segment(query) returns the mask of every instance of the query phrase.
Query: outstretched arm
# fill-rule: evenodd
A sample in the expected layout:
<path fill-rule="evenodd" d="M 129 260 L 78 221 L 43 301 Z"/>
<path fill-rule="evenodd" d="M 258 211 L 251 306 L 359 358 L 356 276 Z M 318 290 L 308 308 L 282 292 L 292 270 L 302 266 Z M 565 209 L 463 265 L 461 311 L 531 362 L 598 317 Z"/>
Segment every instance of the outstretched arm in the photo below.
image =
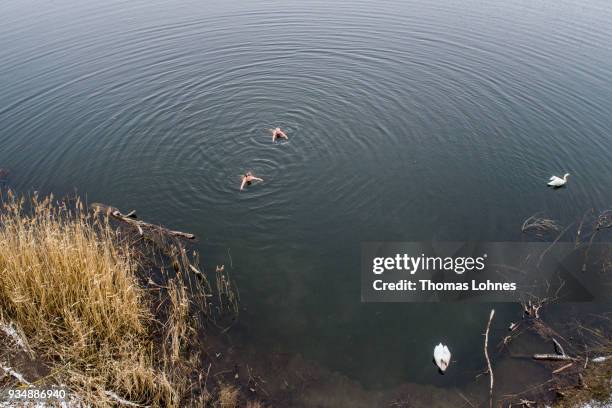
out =
<path fill-rule="evenodd" d="M 242 191 L 247 181 L 245 176 L 244 178 L 243 176 L 241 185 L 240 188 L 241 192 Z"/>
<path fill-rule="evenodd" d="M 256 177 L 251 178 L 256 181 L 258 181 L 263 182 L 263 179 Z"/>

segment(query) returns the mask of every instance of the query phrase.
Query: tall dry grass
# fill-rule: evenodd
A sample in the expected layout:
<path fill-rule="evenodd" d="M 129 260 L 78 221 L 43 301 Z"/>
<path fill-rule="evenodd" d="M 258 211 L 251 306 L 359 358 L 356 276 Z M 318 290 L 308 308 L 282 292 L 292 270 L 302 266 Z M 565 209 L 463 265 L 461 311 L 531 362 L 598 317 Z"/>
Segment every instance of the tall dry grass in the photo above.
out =
<path fill-rule="evenodd" d="M 50 366 L 50 379 L 59 384 L 65 384 L 85 402 L 100 406 L 115 405 L 116 396 L 139 404 L 170 407 L 179 405 L 179 388 L 164 370 L 167 353 L 157 351 L 152 336 L 155 321 L 151 313 L 151 296 L 139 283 L 137 275 L 139 264 L 131 245 L 110 226 L 107 219 L 90 215 L 78 201 L 70 207 L 61 202 L 54 202 L 53 198 L 24 200 L 10 194 L 4 198 L 0 214 L 0 316 L 13 322 L 21 328 L 34 352 Z M 184 290 L 174 283 L 172 289 L 174 301 L 181 315 L 185 315 Z M 179 351 L 178 338 L 185 329 L 174 322 L 175 333 L 171 335 L 173 347 L 170 357 L 177 360 Z"/>

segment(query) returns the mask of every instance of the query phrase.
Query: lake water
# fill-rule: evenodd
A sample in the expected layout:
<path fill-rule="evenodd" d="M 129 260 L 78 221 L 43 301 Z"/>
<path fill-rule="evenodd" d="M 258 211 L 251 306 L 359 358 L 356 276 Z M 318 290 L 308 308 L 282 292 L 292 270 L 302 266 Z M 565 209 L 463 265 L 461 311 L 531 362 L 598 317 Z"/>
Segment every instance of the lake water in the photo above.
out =
<path fill-rule="evenodd" d="M 240 290 L 243 309 L 235 337 L 258 352 L 296 353 L 359 384 L 365 390 L 385 390 L 405 382 L 464 387 L 483 366 L 481 337 L 491 305 L 459 305 L 361 304 L 360 299 L 360 243 L 364 241 L 477 240 L 519 240 L 522 221 L 539 210 L 567 225 L 592 207 L 602 209 L 612 206 L 612 5 L 606 0 L 579 2 L 553 0 L 325 1 L 270 0 L 232 1 L 109 0 L 104 2 L 5 0 L 0 3 L 0 166 L 11 170 L 11 183 L 16 189 L 79 194 L 127 210 L 136 209 L 142 218 L 199 235 L 204 267 L 211 271 L 218 262 L 229 265 Z M 449 344 L 457 361 L 445 377 L 438 375 L 431 363 L 431 349 L 441 340 Z M 517 315 L 516 305 L 497 305 L 498 319 L 492 328 L 495 342 L 505 335 L 506 323 Z M 555 191 L 545 188 L 549 176 L 571 172 L 569 187 Z M 265 181 L 239 192 L 240 176 L 249 169 Z M 290 141 L 273 144 L 267 128 L 280 126 L 287 131 Z"/>

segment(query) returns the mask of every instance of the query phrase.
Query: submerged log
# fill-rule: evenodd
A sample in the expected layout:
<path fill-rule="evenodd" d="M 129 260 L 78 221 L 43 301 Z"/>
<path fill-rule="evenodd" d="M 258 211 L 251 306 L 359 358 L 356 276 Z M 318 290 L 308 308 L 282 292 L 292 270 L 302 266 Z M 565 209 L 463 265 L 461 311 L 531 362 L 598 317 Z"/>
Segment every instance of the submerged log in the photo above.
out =
<path fill-rule="evenodd" d="M 145 230 L 184 239 L 193 240 L 196 238 L 194 234 L 182 232 L 182 231 L 171 230 L 164 227 L 142 221 L 137 218 L 135 209 L 126 214 L 124 214 L 116 208 L 114 207 L 99 203 L 93 203 L 90 207 L 96 211 L 103 212 L 117 220 L 127 224 L 137 229 L 140 235 L 144 235 Z"/>

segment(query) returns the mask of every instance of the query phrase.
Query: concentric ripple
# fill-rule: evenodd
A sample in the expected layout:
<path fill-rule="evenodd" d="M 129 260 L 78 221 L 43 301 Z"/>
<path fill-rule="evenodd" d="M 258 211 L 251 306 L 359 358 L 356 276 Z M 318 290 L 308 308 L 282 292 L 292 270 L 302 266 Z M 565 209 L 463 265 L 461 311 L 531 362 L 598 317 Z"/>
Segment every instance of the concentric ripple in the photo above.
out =
<path fill-rule="evenodd" d="M 370 240 L 475 239 L 516 240 L 517 224 L 538 210 L 567 223 L 590 207 L 603 208 L 612 202 L 611 134 L 612 126 L 612 8 L 606 0 L 580 5 L 567 1 L 346 1 L 269 0 L 250 2 L 140 0 L 99 2 L 6 0 L 0 5 L 0 166 L 12 169 L 12 184 L 19 189 L 66 192 L 76 189 L 93 201 L 104 201 L 125 209 L 136 208 L 143 217 L 197 233 L 210 262 L 229 262 L 228 247 L 250 311 L 252 328 L 263 338 L 318 358 L 358 379 L 439 381 L 419 358 L 410 367 L 355 364 L 381 327 L 377 315 L 353 306 L 358 299 L 359 242 Z M 573 173 L 568 188 L 556 191 L 544 188 L 550 174 Z M 239 192 L 240 176 L 247 170 L 265 180 Z M 332 346 L 327 339 L 345 335 L 355 340 L 344 359 L 342 343 Z M 290 140 L 273 143 L 268 129 L 280 126 L 288 132 Z M 341 312 L 344 329 L 319 317 Z M 427 342 L 431 323 L 421 321 L 422 333 L 414 342 Z M 282 329 L 259 317 L 279 312 Z M 480 324 L 457 312 L 466 332 Z M 407 322 L 424 318 L 406 309 L 399 313 Z M 407 351 L 395 351 L 395 361 L 414 361 Z M 323 337 L 304 341 L 314 326 Z M 390 336 L 398 339 L 405 335 L 398 326 Z M 274 308 L 274 298 L 283 300 L 283 311 Z"/>

